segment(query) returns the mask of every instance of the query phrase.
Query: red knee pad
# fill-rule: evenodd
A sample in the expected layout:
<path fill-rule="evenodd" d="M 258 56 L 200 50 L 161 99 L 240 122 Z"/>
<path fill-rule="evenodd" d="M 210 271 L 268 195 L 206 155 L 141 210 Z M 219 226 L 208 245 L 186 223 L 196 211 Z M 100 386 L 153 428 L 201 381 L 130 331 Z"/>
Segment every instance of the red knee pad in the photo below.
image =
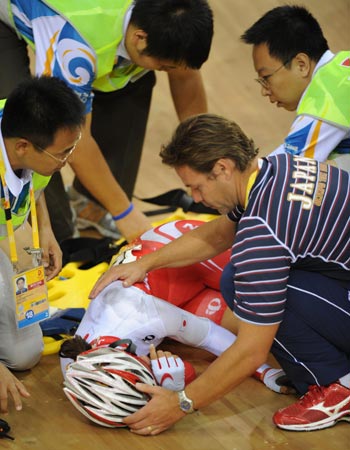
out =
<path fill-rule="evenodd" d="M 183 306 L 183 309 L 196 315 L 201 317 L 205 317 L 211 320 L 217 324 L 221 324 L 222 319 L 227 306 L 220 292 L 216 290 L 208 288 L 205 288 L 204 290 L 190 300 L 187 304 Z"/>

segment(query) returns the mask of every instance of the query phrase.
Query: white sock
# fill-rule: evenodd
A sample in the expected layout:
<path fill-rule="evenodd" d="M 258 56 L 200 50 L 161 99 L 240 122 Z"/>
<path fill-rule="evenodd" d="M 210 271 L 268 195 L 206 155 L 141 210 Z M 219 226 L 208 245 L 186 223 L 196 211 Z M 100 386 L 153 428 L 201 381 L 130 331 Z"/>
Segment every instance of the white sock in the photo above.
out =
<path fill-rule="evenodd" d="M 350 389 L 350 373 L 347 374 L 343 376 L 344 377 L 339 378 L 339 383 L 343 386 L 349 389 Z"/>
<path fill-rule="evenodd" d="M 207 335 L 199 345 L 199 347 L 204 349 L 212 353 L 217 356 L 223 352 L 235 342 L 236 337 L 233 333 L 226 329 L 209 320 L 209 329 Z"/>

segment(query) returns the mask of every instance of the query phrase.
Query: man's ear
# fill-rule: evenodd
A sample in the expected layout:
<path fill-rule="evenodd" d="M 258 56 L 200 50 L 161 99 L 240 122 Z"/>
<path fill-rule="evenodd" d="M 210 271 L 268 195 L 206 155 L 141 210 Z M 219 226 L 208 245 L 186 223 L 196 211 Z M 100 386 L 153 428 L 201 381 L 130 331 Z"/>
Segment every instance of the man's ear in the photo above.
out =
<path fill-rule="evenodd" d="M 298 53 L 293 59 L 293 64 L 295 64 L 295 66 L 300 75 L 304 78 L 311 76 L 312 73 L 315 65 L 308 55 L 304 53 Z"/>
<path fill-rule="evenodd" d="M 24 156 L 29 150 L 33 145 L 31 142 L 24 138 L 20 138 L 16 140 L 15 145 L 15 151 L 18 156 Z"/>
<path fill-rule="evenodd" d="M 219 158 L 221 159 L 217 160 L 212 170 L 212 174 L 213 174 L 215 178 L 220 175 L 231 176 L 233 170 L 234 170 L 235 166 L 235 162 L 232 160 L 228 158 Z"/>
<path fill-rule="evenodd" d="M 139 52 L 142 52 L 147 46 L 147 33 L 142 30 L 143 29 L 135 29 L 133 32 L 131 40 L 133 45 L 134 45 Z"/>

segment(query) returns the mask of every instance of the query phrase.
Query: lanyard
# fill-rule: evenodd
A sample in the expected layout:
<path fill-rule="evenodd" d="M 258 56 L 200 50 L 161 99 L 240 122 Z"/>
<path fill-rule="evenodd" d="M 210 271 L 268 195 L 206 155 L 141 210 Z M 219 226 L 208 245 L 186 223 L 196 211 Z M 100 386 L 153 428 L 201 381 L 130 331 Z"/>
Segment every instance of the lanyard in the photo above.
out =
<path fill-rule="evenodd" d="M 5 179 L 6 169 L 1 149 L 0 150 L 0 175 L 3 188 L 4 196 L 1 200 L 5 215 L 6 224 L 9 243 L 11 263 L 16 274 L 19 272 L 18 263 L 18 258 L 13 225 L 9 191 Z M 40 247 L 39 240 L 38 222 L 37 217 L 35 196 L 32 177 L 31 177 L 29 190 L 30 200 L 31 222 L 32 228 L 33 248 L 26 247 L 25 250 L 30 254 L 32 254 L 35 267 L 40 263 L 42 251 Z"/>

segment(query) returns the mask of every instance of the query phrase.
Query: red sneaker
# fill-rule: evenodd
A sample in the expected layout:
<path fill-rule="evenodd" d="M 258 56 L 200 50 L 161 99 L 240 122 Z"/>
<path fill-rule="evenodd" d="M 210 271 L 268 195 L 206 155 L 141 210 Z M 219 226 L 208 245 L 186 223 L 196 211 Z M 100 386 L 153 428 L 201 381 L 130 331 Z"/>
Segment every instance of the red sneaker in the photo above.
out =
<path fill-rule="evenodd" d="M 350 422 L 350 389 L 347 388 L 337 383 L 334 383 L 326 387 L 311 386 L 308 392 L 295 403 L 285 408 L 279 410 L 274 414 L 273 419 L 276 426 L 282 429 L 296 431 L 309 431 L 327 428 L 333 426 L 340 420 L 345 420 Z"/>

